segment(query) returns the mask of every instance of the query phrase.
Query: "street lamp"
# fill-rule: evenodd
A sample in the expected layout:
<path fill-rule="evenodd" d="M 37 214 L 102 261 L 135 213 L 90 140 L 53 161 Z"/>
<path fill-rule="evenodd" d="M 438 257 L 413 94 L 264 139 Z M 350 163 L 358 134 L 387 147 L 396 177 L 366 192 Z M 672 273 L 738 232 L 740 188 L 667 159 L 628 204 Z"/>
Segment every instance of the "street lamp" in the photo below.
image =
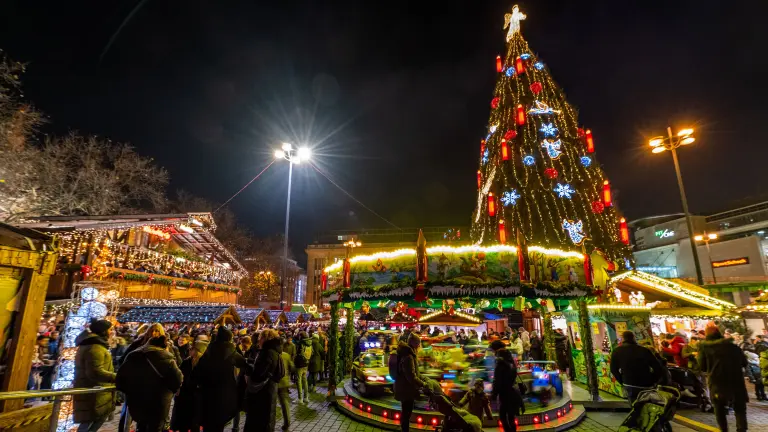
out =
<path fill-rule="evenodd" d="M 707 249 L 708 258 L 713 279 L 713 283 L 717 284 L 714 268 L 712 264 L 711 256 L 710 245 L 709 246 L 710 241 L 715 240 L 719 237 L 714 233 L 705 233 L 702 235 L 697 235 L 693 238 L 697 241 L 704 241 Z"/>
<path fill-rule="evenodd" d="M 346 259 L 349 259 L 351 255 L 352 250 L 356 247 L 359 247 L 363 245 L 360 241 L 350 240 L 348 241 L 343 243 L 343 245 L 346 249 Z"/>
<path fill-rule="evenodd" d="M 310 149 L 306 147 L 295 149 L 291 143 L 283 143 L 280 149 L 274 151 L 275 159 L 283 159 L 289 162 L 288 188 L 285 220 L 284 243 L 284 252 L 282 268 L 280 299 L 281 310 L 285 308 L 285 298 L 288 255 L 288 242 L 289 226 L 290 204 L 292 177 L 292 171 L 293 165 L 309 160 L 311 153 Z"/>
<path fill-rule="evenodd" d="M 652 138 L 649 142 L 650 147 L 652 147 L 652 153 L 661 153 L 669 150 L 672 154 L 675 169 L 688 231 L 697 278 L 698 284 L 703 286 L 703 278 L 698 256 L 696 245 L 693 234 L 693 228 L 690 214 L 688 209 L 688 205 L 676 151 L 679 147 L 693 143 L 695 139 L 692 135 L 694 130 L 689 128 L 680 130 L 677 135 L 673 135 L 671 127 L 667 127 L 668 137 L 660 136 Z"/>

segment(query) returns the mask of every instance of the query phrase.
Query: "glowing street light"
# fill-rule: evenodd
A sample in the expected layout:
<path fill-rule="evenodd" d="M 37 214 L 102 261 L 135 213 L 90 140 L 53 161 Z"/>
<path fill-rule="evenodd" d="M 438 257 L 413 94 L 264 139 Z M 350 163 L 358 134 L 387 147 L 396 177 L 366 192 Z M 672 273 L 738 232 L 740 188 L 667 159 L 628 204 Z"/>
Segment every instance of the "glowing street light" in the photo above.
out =
<path fill-rule="evenodd" d="M 281 148 L 274 151 L 275 159 L 282 159 L 289 162 L 288 186 L 286 210 L 284 238 L 284 254 L 283 258 L 280 297 L 281 310 L 285 308 L 285 300 L 288 258 L 288 241 L 289 227 L 290 205 L 292 178 L 292 173 L 293 165 L 310 160 L 311 152 L 309 148 L 305 147 L 301 147 L 297 149 L 290 143 L 282 143 Z"/>
<path fill-rule="evenodd" d="M 686 128 L 681 130 L 675 135 L 673 135 L 671 127 L 667 127 L 667 137 L 661 136 L 654 137 L 649 140 L 649 145 L 652 149 L 652 153 L 656 154 L 668 151 L 672 153 L 683 209 L 685 216 L 694 263 L 697 276 L 697 281 L 699 285 L 703 285 L 703 278 L 696 245 L 693 233 L 693 227 L 688 207 L 684 186 L 680 169 L 676 150 L 682 146 L 691 144 L 696 140 L 692 135 L 695 131 L 691 128 Z"/>
<path fill-rule="evenodd" d="M 703 241 L 706 245 L 709 262 L 713 280 L 713 283 L 717 283 L 715 273 L 714 267 L 712 264 L 711 256 L 710 245 L 709 246 L 710 241 L 718 239 L 718 235 L 714 233 L 705 233 L 702 235 L 697 235 L 693 238 L 699 242 Z"/>

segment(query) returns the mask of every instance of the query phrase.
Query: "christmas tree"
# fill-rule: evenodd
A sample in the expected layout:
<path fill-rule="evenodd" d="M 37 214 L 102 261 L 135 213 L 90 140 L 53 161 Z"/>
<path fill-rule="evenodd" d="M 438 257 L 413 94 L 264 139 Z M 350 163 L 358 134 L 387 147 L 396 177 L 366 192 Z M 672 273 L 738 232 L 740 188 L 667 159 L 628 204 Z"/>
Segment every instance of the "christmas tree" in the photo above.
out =
<path fill-rule="evenodd" d="M 591 131 L 579 127 L 576 110 L 566 100 L 562 91 L 552 79 L 545 63 L 530 50 L 520 31 L 520 23 L 525 17 L 515 5 L 511 14 L 505 15 L 507 53 L 496 58 L 497 82 L 492 99 L 487 134 L 480 143 L 476 209 L 473 215 L 471 235 L 473 241 L 485 244 L 509 242 L 570 250 L 584 243 L 589 254 L 597 247 L 607 258 L 623 265 L 629 253 L 626 223 L 612 201 L 610 184 L 595 157 L 595 148 Z"/>

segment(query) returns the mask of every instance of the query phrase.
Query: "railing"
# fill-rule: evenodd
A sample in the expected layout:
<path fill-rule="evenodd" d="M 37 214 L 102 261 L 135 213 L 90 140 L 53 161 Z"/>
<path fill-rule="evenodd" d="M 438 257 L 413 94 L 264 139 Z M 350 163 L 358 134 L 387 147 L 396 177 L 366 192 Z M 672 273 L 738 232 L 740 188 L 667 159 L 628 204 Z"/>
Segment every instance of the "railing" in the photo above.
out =
<path fill-rule="evenodd" d="M 49 432 L 57 432 L 59 417 L 63 397 L 82 394 L 92 394 L 104 392 L 115 392 L 115 386 L 107 386 L 105 387 L 83 388 L 77 388 L 58 390 L 30 390 L 20 391 L 0 392 L 0 401 L 20 399 L 49 397 L 53 397 L 52 411 L 49 423 Z"/>

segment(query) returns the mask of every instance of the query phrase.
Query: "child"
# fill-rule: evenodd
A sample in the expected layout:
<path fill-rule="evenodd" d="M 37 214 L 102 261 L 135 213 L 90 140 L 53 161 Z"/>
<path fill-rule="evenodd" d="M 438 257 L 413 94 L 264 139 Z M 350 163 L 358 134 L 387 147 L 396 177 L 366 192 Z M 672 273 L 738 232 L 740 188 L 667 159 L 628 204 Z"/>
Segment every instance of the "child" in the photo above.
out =
<path fill-rule="evenodd" d="M 468 412 L 476 416 L 481 420 L 483 419 L 483 412 L 485 412 L 488 419 L 493 419 L 492 412 L 491 414 L 490 400 L 484 391 L 484 382 L 481 380 L 476 380 L 473 385 L 473 389 L 467 392 L 458 405 L 463 408 L 465 405 L 469 404 Z"/>

